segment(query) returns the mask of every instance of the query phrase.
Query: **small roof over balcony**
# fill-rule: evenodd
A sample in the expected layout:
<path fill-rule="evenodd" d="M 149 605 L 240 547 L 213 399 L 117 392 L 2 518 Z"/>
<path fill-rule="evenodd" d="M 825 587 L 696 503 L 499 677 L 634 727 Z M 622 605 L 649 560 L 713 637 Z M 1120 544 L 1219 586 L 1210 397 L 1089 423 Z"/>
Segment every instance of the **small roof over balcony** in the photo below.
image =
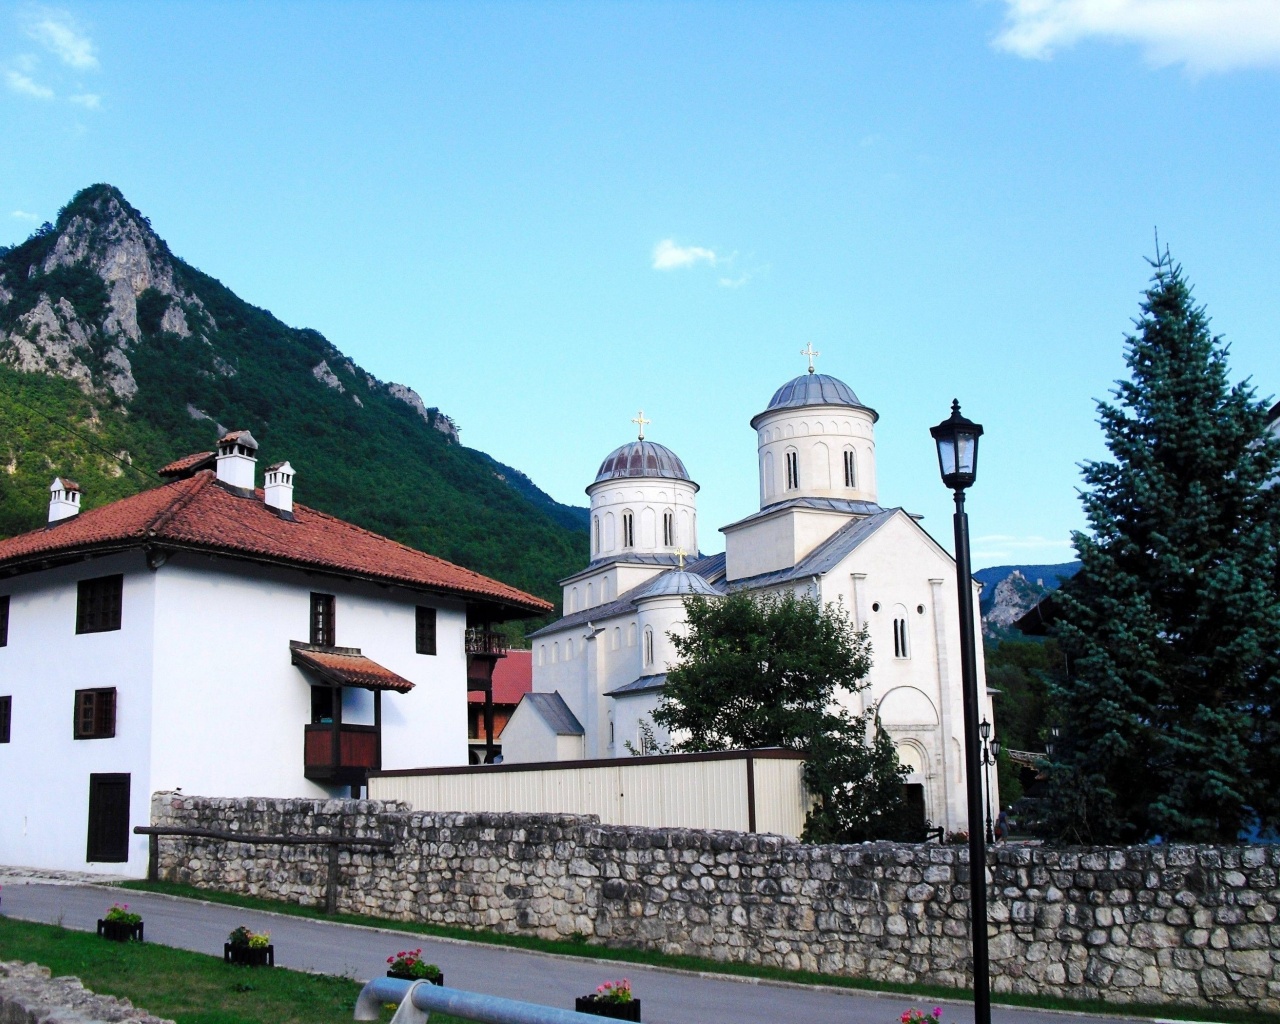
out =
<path fill-rule="evenodd" d="M 389 690 L 402 693 L 408 693 L 416 684 L 362 655 L 359 648 L 331 647 L 307 644 L 290 640 L 291 662 L 312 672 L 328 685 L 357 687 L 375 691 Z"/>

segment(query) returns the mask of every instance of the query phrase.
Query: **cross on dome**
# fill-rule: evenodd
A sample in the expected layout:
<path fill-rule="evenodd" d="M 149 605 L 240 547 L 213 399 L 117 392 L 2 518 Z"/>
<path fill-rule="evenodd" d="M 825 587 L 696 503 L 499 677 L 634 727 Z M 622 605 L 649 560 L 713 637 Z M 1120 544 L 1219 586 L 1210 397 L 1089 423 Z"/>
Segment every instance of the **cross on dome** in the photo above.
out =
<path fill-rule="evenodd" d="M 636 423 L 639 429 L 639 441 L 644 439 L 644 427 L 652 422 L 644 417 L 643 410 L 639 410 L 637 416 L 630 421 Z"/>
<path fill-rule="evenodd" d="M 804 350 L 801 350 L 800 354 L 808 358 L 808 372 L 811 374 L 815 373 L 814 358 L 820 356 L 820 352 L 813 349 L 810 341 Z"/>
<path fill-rule="evenodd" d="M 674 552 L 678 559 L 679 569 L 682 573 L 685 569 L 685 560 L 687 553 L 683 548 L 677 548 Z"/>

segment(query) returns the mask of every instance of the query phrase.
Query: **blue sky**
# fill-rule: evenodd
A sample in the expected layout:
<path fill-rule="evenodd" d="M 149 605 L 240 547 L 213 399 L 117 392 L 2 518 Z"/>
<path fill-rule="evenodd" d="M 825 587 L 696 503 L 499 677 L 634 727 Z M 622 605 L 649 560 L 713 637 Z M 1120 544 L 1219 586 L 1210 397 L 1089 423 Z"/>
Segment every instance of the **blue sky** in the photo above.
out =
<path fill-rule="evenodd" d="M 877 431 L 880 502 L 925 514 L 924 525 L 949 547 L 950 499 L 939 483 L 929 430 L 956 397 L 987 430 L 970 505 L 977 565 L 1067 560 L 1069 531 L 1080 526 L 1078 461 L 1104 455 L 1093 404 L 1123 372 L 1122 340 L 1147 279 L 1157 226 L 1231 346 L 1234 377 L 1251 377 L 1264 397 L 1280 392 L 1280 200 L 1280 5 L 1270 0 L 979 0 L 949 3 L 9 4 L 0 7 L 0 244 L 20 240 L 88 183 L 117 184 L 178 254 L 293 325 L 314 327 L 381 379 L 407 383 L 458 419 L 464 442 L 522 469 L 559 500 L 579 504 L 601 458 L 631 437 L 637 408 L 652 420 L 648 436 L 676 450 L 701 486 L 702 548 L 719 550 L 721 526 L 758 507 L 752 417 L 805 363 L 798 351 L 811 341 L 821 370 L 844 378 L 881 416 Z"/>

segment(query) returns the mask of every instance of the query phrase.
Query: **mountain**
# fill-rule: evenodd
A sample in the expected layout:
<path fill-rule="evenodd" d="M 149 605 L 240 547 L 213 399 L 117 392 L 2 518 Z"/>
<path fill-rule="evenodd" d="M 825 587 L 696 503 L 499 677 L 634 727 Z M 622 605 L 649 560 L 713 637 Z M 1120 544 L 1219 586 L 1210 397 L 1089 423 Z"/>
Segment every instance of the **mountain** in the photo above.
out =
<path fill-rule="evenodd" d="M 552 600 L 559 596 L 555 582 L 587 561 L 587 510 L 559 504 L 520 472 L 462 444 L 452 419 L 404 384 L 383 382 L 357 365 L 316 330 L 290 327 L 177 257 L 116 188 L 101 183 L 79 192 L 57 217 L 21 244 L 0 252 L 0 537 L 30 529 L 45 522 L 50 479 L 65 473 L 81 482 L 87 509 L 159 483 L 154 470 L 185 453 L 210 449 L 223 428 L 248 428 L 260 443 L 263 465 L 288 458 L 296 469 L 299 501 Z"/>
<path fill-rule="evenodd" d="M 980 602 L 983 635 L 991 639 L 1022 638 L 1012 624 L 1047 594 L 1054 590 L 1080 569 L 1079 561 L 1053 565 L 998 566 L 977 571 L 973 577 L 984 585 Z"/>

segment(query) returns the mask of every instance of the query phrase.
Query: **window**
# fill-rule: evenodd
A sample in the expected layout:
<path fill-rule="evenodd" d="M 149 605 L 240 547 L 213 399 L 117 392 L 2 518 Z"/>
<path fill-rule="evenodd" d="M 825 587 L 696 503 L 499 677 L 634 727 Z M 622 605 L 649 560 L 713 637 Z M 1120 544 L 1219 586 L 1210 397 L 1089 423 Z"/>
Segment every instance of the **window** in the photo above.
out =
<path fill-rule="evenodd" d="M 437 610 L 434 608 L 418 606 L 416 610 L 415 632 L 416 636 L 416 652 L 425 655 L 437 655 Z"/>
<path fill-rule="evenodd" d="M 75 691 L 74 725 L 73 738 L 80 739 L 111 738 L 115 736 L 116 714 L 116 688 L 97 688 Z"/>
<path fill-rule="evenodd" d="M 600 520 L 598 515 L 593 518 L 593 554 L 599 554 L 601 549 L 601 539 Z"/>
<path fill-rule="evenodd" d="M 331 724 L 333 720 L 336 693 L 335 688 L 327 686 L 311 686 L 311 724 Z"/>
<path fill-rule="evenodd" d="M 634 547 L 634 516 L 632 512 L 627 511 L 622 514 L 623 540 L 623 547 Z"/>
<path fill-rule="evenodd" d="M 652 628 L 646 628 L 644 632 L 644 638 L 643 659 L 645 667 L 651 667 L 654 662 L 654 636 Z"/>
<path fill-rule="evenodd" d="M 311 612 L 310 643 L 320 646 L 335 646 L 336 631 L 335 626 L 335 599 L 332 594 L 311 593 Z"/>
<path fill-rule="evenodd" d="M 894 636 L 894 658 L 904 659 L 909 657 L 907 622 L 906 618 L 895 618 L 893 622 Z"/>
<path fill-rule="evenodd" d="M 798 452 L 791 450 L 785 454 L 787 481 L 787 490 L 799 489 L 798 468 Z"/>
<path fill-rule="evenodd" d="M 76 630 L 77 634 L 119 630 L 121 626 L 122 586 L 123 579 L 122 574 L 79 581 L 78 587 L 77 614 Z"/>
<path fill-rule="evenodd" d="M 7 595 L 0 595 L 0 647 L 7 646 L 10 597 Z"/>
<path fill-rule="evenodd" d="M 670 511 L 665 511 L 663 517 L 663 545 L 669 547 L 673 546 L 676 544 L 674 514 Z"/>
<path fill-rule="evenodd" d="M 845 487 L 852 488 L 856 486 L 856 457 L 852 448 L 846 448 L 843 453 L 844 469 L 844 479 Z"/>
<path fill-rule="evenodd" d="M 0 696 L 0 743 L 10 743 L 11 719 L 11 710 L 12 698 L 9 694 L 5 696 Z"/>

